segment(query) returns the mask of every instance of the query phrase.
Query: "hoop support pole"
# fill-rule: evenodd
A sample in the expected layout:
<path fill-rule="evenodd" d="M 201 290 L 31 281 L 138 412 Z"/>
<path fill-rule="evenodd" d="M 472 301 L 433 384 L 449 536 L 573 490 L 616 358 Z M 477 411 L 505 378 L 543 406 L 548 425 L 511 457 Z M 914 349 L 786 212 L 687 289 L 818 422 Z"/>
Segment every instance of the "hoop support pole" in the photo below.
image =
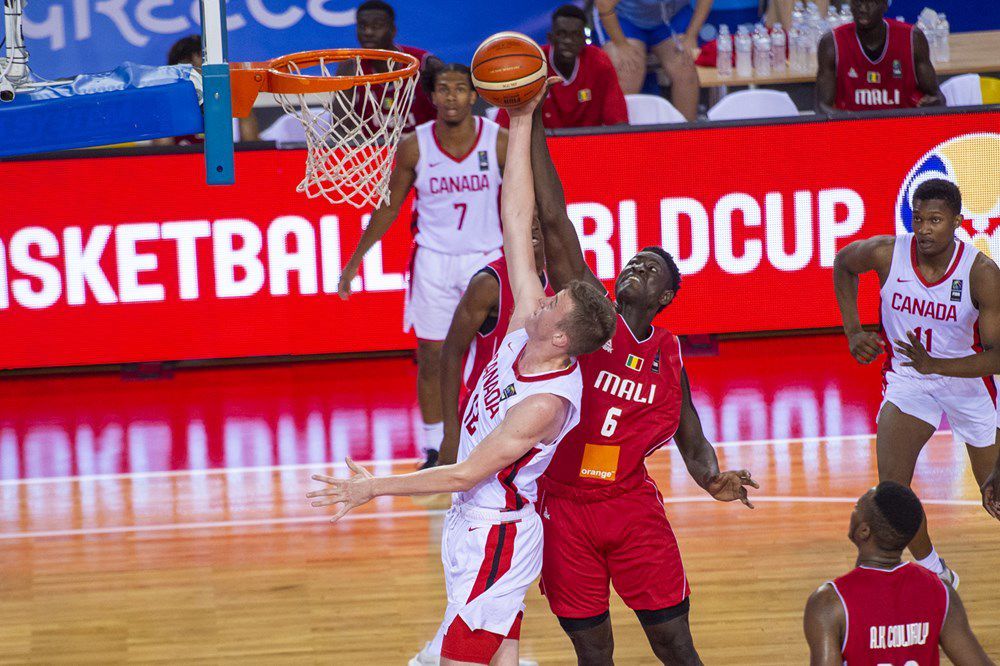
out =
<path fill-rule="evenodd" d="M 233 184 L 235 179 L 230 76 L 227 51 L 226 9 L 224 0 L 201 0 L 203 43 L 203 107 L 205 131 L 204 153 L 205 157 L 206 182 L 211 185 L 224 185 Z"/>

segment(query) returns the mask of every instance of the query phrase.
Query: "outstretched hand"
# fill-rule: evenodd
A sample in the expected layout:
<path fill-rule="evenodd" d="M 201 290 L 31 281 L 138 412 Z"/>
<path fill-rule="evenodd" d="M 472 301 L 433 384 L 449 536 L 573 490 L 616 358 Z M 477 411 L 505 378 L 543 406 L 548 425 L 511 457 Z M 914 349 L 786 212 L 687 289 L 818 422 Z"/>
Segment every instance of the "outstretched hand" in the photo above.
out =
<path fill-rule="evenodd" d="M 508 115 L 512 118 L 518 116 L 529 116 L 541 105 L 547 95 L 550 88 L 564 79 L 558 76 L 553 76 L 547 78 L 540 91 L 531 99 L 519 106 L 507 108 Z"/>
<path fill-rule="evenodd" d="M 752 510 L 754 506 L 748 497 L 747 487 L 759 489 L 758 483 L 751 478 L 751 473 L 747 470 L 734 471 L 730 470 L 712 476 L 706 485 L 707 492 L 718 501 L 728 502 L 738 500 Z"/>
<path fill-rule="evenodd" d="M 908 359 L 902 362 L 902 366 L 907 367 L 911 367 L 918 372 L 922 374 L 930 374 L 934 373 L 934 359 L 930 355 L 920 339 L 913 331 L 907 331 L 908 343 L 897 339 L 894 341 L 896 350 L 901 355 Z"/>
<path fill-rule="evenodd" d="M 373 498 L 373 483 L 374 475 L 348 457 L 345 462 L 353 474 L 349 479 L 339 479 L 332 477 L 318 474 L 312 475 L 311 479 L 325 483 L 330 487 L 308 493 L 307 498 L 322 498 L 311 503 L 312 506 L 317 507 L 339 504 L 341 505 L 330 521 L 336 522 L 354 508 L 364 504 Z"/>

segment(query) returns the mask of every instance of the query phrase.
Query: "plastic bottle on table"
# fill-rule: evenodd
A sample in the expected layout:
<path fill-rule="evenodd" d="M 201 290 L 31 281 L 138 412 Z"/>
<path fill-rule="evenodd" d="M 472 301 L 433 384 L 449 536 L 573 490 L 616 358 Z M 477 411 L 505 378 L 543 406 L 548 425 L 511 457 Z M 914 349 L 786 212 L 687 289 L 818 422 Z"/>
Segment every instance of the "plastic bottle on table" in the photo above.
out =
<path fill-rule="evenodd" d="M 847 1 L 842 4 L 840 15 L 841 13 L 841 24 L 852 23 L 854 20 L 850 5 Z"/>
<path fill-rule="evenodd" d="M 719 33 L 717 39 L 717 55 L 716 66 L 720 78 L 730 78 L 733 74 L 733 41 L 727 25 L 723 24 L 719 27 Z"/>
<path fill-rule="evenodd" d="M 736 72 L 739 77 L 750 77 L 753 71 L 752 58 L 753 42 L 747 26 L 741 25 L 738 29 L 734 42 Z"/>
<path fill-rule="evenodd" d="M 771 47 L 772 51 L 771 64 L 772 70 L 777 73 L 782 73 L 786 70 L 787 54 L 787 37 L 780 22 L 776 22 L 771 31 Z"/>
<path fill-rule="evenodd" d="M 758 26 L 753 38 L 753 63 L 755 72 L 755 76 L 765 78 L 770 76 L 772 71 L 772 43 L 767 29 L 762 26 Z"/>
<path fill-rule="evenodd" d="M 840 15 L 834 3 L 831 3 L 828 8 L 828 11 L 826 19 L 827 25 L 827 29 L 832 30 L 841 24 L 841 20 Z"/>
<path fill-rule="evenodd" d="M 938 56 L 940 62 L 950 62 L 950 25 L 944 13 L 939 13 L 936 28 L 936 35 L 938 43 Z"/>

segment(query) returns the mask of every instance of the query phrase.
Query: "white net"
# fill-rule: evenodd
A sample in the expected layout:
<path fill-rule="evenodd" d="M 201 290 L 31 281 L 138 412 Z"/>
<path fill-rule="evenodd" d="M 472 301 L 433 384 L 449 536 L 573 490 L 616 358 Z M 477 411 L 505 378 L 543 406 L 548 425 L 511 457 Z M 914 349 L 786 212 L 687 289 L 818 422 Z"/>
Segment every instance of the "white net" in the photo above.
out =
<path fill-rule="evenodd" d="M 322 197 L 335 204 L 347 203 L 359 208 L 381 206 L 388 198 L 389 175 L 400 136 L 406 123 L 416 87 L 418 76 L 414 74 L 389 83 L 356 85 L 341 91 L 303 94 L 276 94 L 285 112 L 299 119 L 304 129 L 307 152 L 305 176 L 296 189 L 310 198 Z M 334 61 L 320 61 L 316 67 L 305 70 L 292 63 L 288 64 L 288 73 L 334 77 L 344 73 L 344 59 Z M 394 60 L 383 60 L 389 72 L 403 69 L 407 64 Z M 362 57 L 353 55 L 353 72 L 362 72 Z"/>

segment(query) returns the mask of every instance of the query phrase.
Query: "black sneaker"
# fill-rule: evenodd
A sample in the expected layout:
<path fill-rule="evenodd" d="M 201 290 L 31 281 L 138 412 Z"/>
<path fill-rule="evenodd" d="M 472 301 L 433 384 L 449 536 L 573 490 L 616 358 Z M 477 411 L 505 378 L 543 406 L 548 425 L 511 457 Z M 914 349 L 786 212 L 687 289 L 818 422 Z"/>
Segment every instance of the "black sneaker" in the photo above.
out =
<path fill-rule="evenodd" d="M 426 460 L 420 465 L 419 469 L 421 470 L 431 468 L 436 466 L 438 462 L 439 455 L 439 451 L 433 449 L 429 449 L 425 451 L 426 455 Z"/>

